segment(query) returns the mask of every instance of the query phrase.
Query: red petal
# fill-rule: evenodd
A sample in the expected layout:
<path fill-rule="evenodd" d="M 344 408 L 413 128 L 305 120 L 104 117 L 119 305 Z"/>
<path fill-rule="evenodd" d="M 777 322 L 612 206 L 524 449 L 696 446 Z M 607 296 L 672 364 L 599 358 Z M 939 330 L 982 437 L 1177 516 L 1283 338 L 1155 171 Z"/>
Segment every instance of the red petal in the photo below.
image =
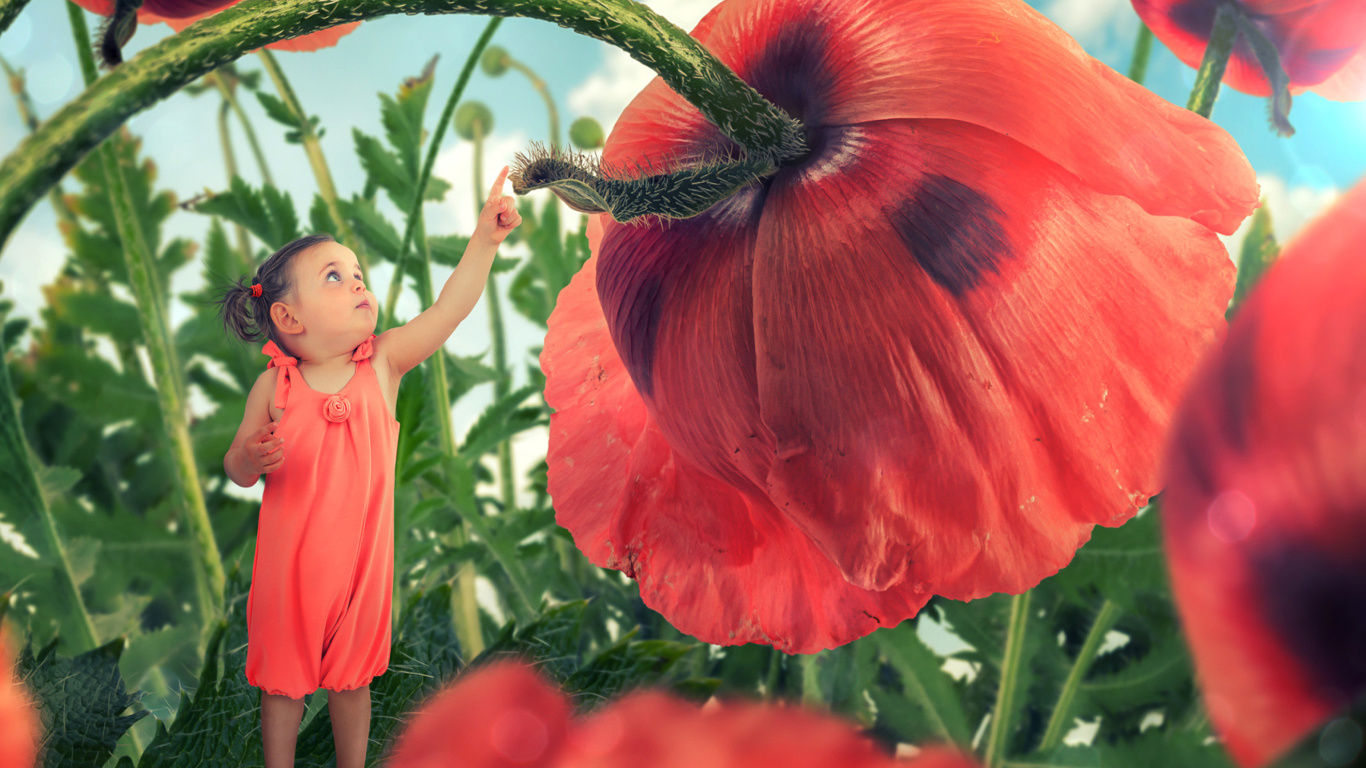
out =
<path fill-rule="evenodd" d="M 31 695 L 17 678 L 15 655 L 11 648 L 15 643 L 16 638 L 8 623 L 0 627 L 0 765 L 22 768 L 30 768 L 36 764 L 39 746 L 42 740 L 42 725 Z"/>
<path fill-rule="evenodd" d="M 1363 46 L 1352 59 L 1333 75 L 1323 82 L 1311 87 L 1314 92 L 1325 98 L 1340 101 L 1357 101 L 1366 99 L 1366 46 Z"/>
<path fill-rule="evenodd" d="M 562 768 L 755 768 L 777 766 L 784 768 L 891 768 L 904 765 L 877 751 L 873 744 L 857 732 L 853 724 L 830 715 L 797 708 L 734 701 L 707 711 L 660 693 L 646 692 L 625 697 L 594 714 L 579 727 Z M 917 762 L 905 768 L 921 768 Z"/>
<path fill-rule="evenodd" d="M 1277 47 L 1283 67 L 1296 91 L 1323 83 L 1350 62 L 1366 39 L 1366 5 L 1357 0 L 1291 0 L 1287 2 L 1249 0 L 1243 4 L 1251 18 Z M 1193 3 L 1189 0 L 1133 0 L 1135 10 L 1156 35 L 1187 65 L 1198 69 L 1203 57 L 1218 3 L 1213 0 Z M 1251 46 L 1244 38 L 1239 38 L 1223 80 L 1224 84 L 1243 92 L 1260 96 L 1270 96 L 1269 84 Z"/>
<path fill-rule="evenodd" d="M 555 765 L 569 731 L 569 706 L 563 695 L 524 665 L 514 662 L 498 662 L 482 669 L 464 671 L 451 685 L 427 699 L 398 735 L 392 758 L 385 764 L 392 768 L 433 768 L 437 766 L 462 766 L 466 768 L 519 768 Z"/>
<path fill-rule="evenodd" d="M 767 643 L 787 652 L 808 653 L 839 645 L 914 615 L 929 597 L 903 586 L 883 593 L 863 591 L 845 581 L 836 568 L 762 496 L 735 488 L 696 467 L 671 448 L 634 387 L 612 342 L 595 288 L 598 257 L 594 255 L 559 296 L 540 361 L 547 378 L 545 400 L 555 411 L 551 418 L 548 483 L 559 523 L 573 533 L 577 546 L 597 565 L 621 569 L 639 581 L 642 599 L 682 631 L 713 644 Z M 600 224 L 589 224 L 591 237 Z"/>
<path fill-rule="evenodd" d="M 1088 56 L 1070 36 L 1018 0 L 732 0 L 719 6 L 699 27 L 698 39 L 760 92 L 813 127 L 849 125 L 893 118 L 944 118 L 971 122 L 1015 139 L 1063 166 L 1099 192 L 1129 196 L 1152 214 L 1188 217 L 1226 234 L 1233 232 L 1258 199 L 1254 172 L 1231 136 L 1213 123 L 1173 105 Z M 614 130 L 641 137 L 687 133 L 695 119 L 675 130 L 676 110 L 656 113 L 643 108 L 669 96 L 660 94 L 629 106 Z M 629 126 L 628 117 L 653 125 Z"/>
<path fill-rule="evenodd" d="M 336 45 L 341 37 L 353 31 L 359 26 L 361 22 L 352 22 L 331 27 L 294 38 L 289 38 L 269 44 L 263 47 L 274 50 L 305 52 Z M 140 11 L 139 20 L 143 23 L 155 23 L 163 20 L 178 33 L 194 23 L 221 10 L 221 7 L 215 7 L 205 12 L 181 17 L 164 17 Z M 229 2 L 218 2 L 218 6 L 234 5 L 241 0 L 229 0 Z"/>
<path fill-rule="evenodd" d="M 1095 523 L 1119 525 L 1156 492 L 1156 458 L 1171 409 L 1199 353 L 1213 338 L 1232 288 L 1233 269 L 1217 237 L 1187 220 L 1149 217 L 1126 199 L 1098 195 L 1028 149 L 980 128 L 957 123 L 889 121 L 849 130 L 828 152 L 846 163 L 817 164 L 774 182 L 766 201 L 753 275 L 761 415 L 776 437 L 777 455 L 768 479 L 770 496 L 858 584 L 873 588 L 905 582 L 958 600 L 1027 589 L 1066 564 Z"/>
<path fill-rule="evenodd" d="M 1322 721 L 1366 691 L 1366 531 L 1366 341 L 1366 260 L 1361 259 L 1361 243 L 1366 241 L 1366 184 L 1359 185 L 1305 230 L 1283 252 L 1237 314 L 1224 344 L 1201 366 L 1179 411 L 1167 455 L 1163 523 L 1174 593 L 1212 720 L 1241 766 L 1259 766 L 1275 758 Z"/>

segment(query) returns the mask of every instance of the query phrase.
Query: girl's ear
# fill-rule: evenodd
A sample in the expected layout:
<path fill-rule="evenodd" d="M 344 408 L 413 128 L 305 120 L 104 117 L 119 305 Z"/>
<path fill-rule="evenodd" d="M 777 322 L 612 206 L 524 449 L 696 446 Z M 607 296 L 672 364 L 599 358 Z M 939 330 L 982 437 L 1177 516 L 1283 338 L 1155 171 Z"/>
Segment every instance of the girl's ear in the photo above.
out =
<path fill-rule="evenodd" d="M 277 329 L 284 333 L 291 334 L 302 333 L 304 329 L 302 322 L 292 313 L 287 305 L 282 302 L 276 302 L 271 305 L 270 316 Z"/>

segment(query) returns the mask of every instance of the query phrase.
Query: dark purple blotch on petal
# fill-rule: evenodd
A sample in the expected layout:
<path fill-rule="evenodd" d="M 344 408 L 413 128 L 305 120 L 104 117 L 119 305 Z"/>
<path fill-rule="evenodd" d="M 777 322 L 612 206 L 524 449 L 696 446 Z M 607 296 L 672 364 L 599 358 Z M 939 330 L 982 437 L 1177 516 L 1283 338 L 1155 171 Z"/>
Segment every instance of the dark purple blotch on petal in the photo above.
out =
<path fill-rule="evenodd" d="M 1266 621 L 1300 661 L 1310 678 L 1324 692 L 1349 700 L 1366 690 L 1366 594 L 1366 561 L 1330 553 L 1316 543 L 1279 537 L 1250 558 Z M 1366 510 L 1358 510 L 1357 519 L 1366 518 Z"/>
<path fill-rule="evenodd" d="M 985 273 L 999 274 L 1000 266 L 1010 255 L 1008 239 L 1000 222 L 1002 211 L 988 198 L 965 184 L 943 175 L 931 174 L 923 177 L 899 207 L 891 212 L 888 220 L 904 245 L 935 282 L 956 296 L 961 297 L 981 282 Z"/>

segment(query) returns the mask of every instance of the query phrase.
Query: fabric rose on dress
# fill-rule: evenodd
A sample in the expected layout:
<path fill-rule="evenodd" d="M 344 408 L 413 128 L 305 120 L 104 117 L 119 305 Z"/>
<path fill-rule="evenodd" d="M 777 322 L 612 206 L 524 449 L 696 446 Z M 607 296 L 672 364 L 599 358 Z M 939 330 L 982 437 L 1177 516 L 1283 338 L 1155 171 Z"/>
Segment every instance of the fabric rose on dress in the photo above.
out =
<path fill-rule="evenodd" d="M 326 419 L 331 422 L 338 423 L 345 421 L 349 417 L 351 410 L 351 405 L 348 399 L 339 394 L 331 394 L 324 403 L 324 414 Z"/>
<path fill-rule="evenodd" d="M 181 31 L 197 21 L 236 3 L 241 0 L 144 0 L 137 12 L 138 23 L 151 24 L 164 22 L 177 32 Z M 361 22 L 353 22 L 265 45 L 268 49 L 290 51 L 311 51 L 336 45 L 340 38 L 357 28 Z M 76 4 L 89 11 L 107 17 L 114 14 L 116 0 L 73 0 Z"/>
<path fill-rule="evenodd" d="M 1271 761 L 1366 691 L 1366 268 L 1361 246 L 1366 240 L 1366 185 L 1364 181 L 1294 239 L 1240 308 L 1221 347 L 1201 365 L 1175 419 L 1165 467 L 1167 483 L 1162 510 L 1168 560 L 1176 600 L 1211 720 L 1239 764 L 1250 767 Z"/>
<path fill-rule="evenodd" d="M 1311 90 L 1331 100 L 1359 100 L 1366 96 L 1366 5 L 1361 0 L 1232 0 L 1234 8 L 1271 42 L 1279 54 L 1281 67 L 1288 76 L 1292 95 Z M 1137 14 L 1183 63 L 1198 69 L 1209 40 L 1219 6 L 1231 0 L 1131 0 Z M 1272 95 L 1271 85 L 1246 34 L 1239 34 L 1222 81 L 1241 92 L 1259 96 Z"/>
<path fill-rule="evenodd" d="M 14 636 L 8 625 L 0 625 L 0 765 L 16 768 L 30 768 L 36 764 L 41 736 L 41 724 L 36 707 L 22 683 L 16 679 L 17 671 L 11 647 Z"/>
<path fill-rule="evenodd" d="M 462 674 L 455 682 L 425 702 L 397 737 L 389 768 L 424 768 L 428 766 L 574 768 L 766 768 L 777 765 L 786 768 L 894 768 L 973 768 L 974 762 L 946 748 L 935 746 L 913 761 L 894 761 L 858 733 L 854 725 L 830 715 L 797 708 L 736 701 L 702 708 L 656 691 L 635 692 L 608 704 L 582 719 L 571 719 L 569 704 L 563 695 L 521 662 L 501 662 Z"/>
<path fill-rule="evenodd" d="M 726 0 L 691 33 L 752 87 L 807 125 L 811 155 L 694 217 L 637 228 L 594 215 L 588 227 L 593 256 L 558 298 L 541 357 L 551 415 L 547 477 L 558 519 L 590 560 L 638 579 L 643 601 L 687 634 L 715 644 L 763 643 L 801 654 L 837 646 L 914 615 L 934 593 L 960 600 L 1028 589 L 1067 564 L 1096 524 L 1122 525 L 1157 491 L 1157 459 L 1173 405 L 1197 357 L 1221 330 L 1235 271 L 1215 232 L 1231 233 L 1257 203 L 1254 172 L 1230 136 L 1210 121 L 1175 107 L 1095 60 L 1046 18 L 1016 0 Z M 605 146 L 604 167 L 662 166 L 677 158 L 739 151 L 696 110 L 657 78 L 624 110 Z"/>

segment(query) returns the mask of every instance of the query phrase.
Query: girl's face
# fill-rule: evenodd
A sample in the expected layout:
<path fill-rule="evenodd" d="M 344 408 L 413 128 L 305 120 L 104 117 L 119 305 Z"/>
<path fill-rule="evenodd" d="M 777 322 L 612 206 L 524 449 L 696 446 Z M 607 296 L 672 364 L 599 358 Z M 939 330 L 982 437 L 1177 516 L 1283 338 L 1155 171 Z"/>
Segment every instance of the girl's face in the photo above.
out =
<path fill-rule="evenodd" d="M 358 261 L 352 250 L 336 242 L 323 242 L 294 257 L 295 299 L 291 307 L 307 333 L 317 338 L 348 343 L 354 338 L 357 345 L 375 331 L 378 318 L 376 297 L 365 286 Z"/>

